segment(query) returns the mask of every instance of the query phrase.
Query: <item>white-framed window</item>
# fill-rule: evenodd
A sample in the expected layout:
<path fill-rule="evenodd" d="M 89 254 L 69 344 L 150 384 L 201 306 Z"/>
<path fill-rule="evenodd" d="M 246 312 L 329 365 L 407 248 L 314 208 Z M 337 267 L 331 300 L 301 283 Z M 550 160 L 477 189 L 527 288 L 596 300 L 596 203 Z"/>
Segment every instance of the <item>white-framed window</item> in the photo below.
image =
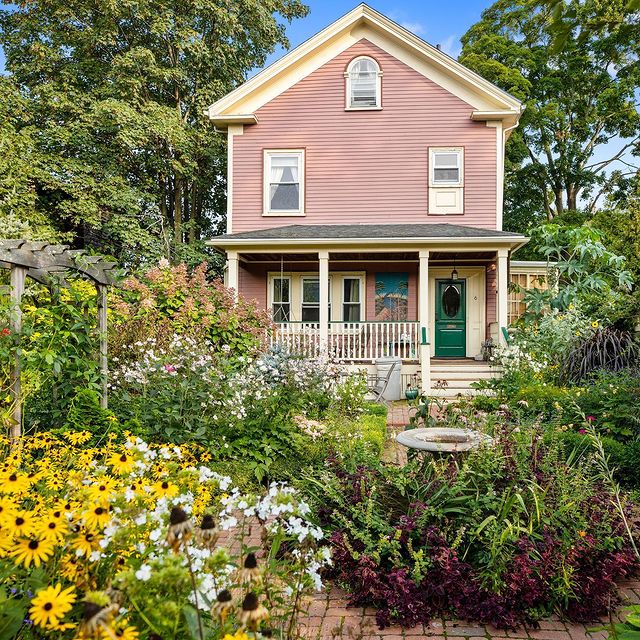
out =
<path fill-rule="evenodd" d="M 320 291 L 319 278 L 310 276 L 303 276 L 301 279 L 301 320 L 304 322 L 319 322 L 320 318 Z M 329 304 L 328 317 L 331 318 L 331 279 L 330 277 L 328 290 Z"/>
<path fill-rule="evenodd" d="M 346 109 L 350 110 L 371 109 L 380 109 L 382 105 L 381 98 L 381 84 L 382 72 L 374 59 L 366 56 L 360 56 L 351 61 L 345 73 L 346 83 Z"/>
<path fill-rule="evenodd" d="M 302 149 L 285 149 L 281 150 L 264 150 L 264 215 L 304 215 L 304 177 L 305 155 Z"/>
<path fill-rule="evenodd" d="M 453 147 L 451 148 L 430 148 L 429 160 L 430 168 L 430 186 L 435 187 L 463 187 L 464 159 L 464 150 L 460 147 Z"/>
<path fill-rule="evenodd" d="M 361 277 L 357 276 L 344 276 L 342 279 L 342 320 L 345 322 L 360 322 L 362 318 L 363 281 Z"/>
<path fill-rule="evenodd" d="M 272 289 L 271 293 L 272 307 L 272 315 L 274 322 L 289 322 L 291 319 L 291 278 L 287 276 L 272 277 Z"/>

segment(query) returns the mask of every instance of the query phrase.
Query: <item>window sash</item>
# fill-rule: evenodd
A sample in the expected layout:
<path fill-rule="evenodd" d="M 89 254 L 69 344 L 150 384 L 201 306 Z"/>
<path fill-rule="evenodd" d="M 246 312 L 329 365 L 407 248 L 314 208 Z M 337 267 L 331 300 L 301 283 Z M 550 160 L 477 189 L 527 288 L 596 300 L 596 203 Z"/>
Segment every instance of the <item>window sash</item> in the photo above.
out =
<path fill-rule="evenodd" d="M 342 310 L 343 322 L 360 322 L 362 319 L 362 279 L 359 277 L 344 277 L 342 284 L 342 293 L 343 297 L 342 304 Z"/>
<path fill-rule="evenodd" d="M 302 185 L 304 168 L 303 163 L 303 151 L 265 151 L 266 160 L 265 169 L 266 182 L 265 187 L 265 205 L 267 213 L 286 213 L 301 212 L 303 199 Z"/>
<path fill-rule="evenodd" d="M 381 88 L 379 67 L 374 61 L 368 58 L 362 58 L 353 61 L 345 75 L 348 79 L 347 86 L 348 91 L 347 102 L 349 108 L 356 108 L 378 107 L 380 104 L 380 96 Z"/>
<path fill-rule="evenodd" d="M 283 322 L 289 322 L 291 319 L 291 279 L 288 277 L 276 277 L 272 279 L 272 315 L 274 322 L 280 323 Z"/>
<path fill-rule="evenodd" d="M 301 320 L 304 322 L 319 322 L 320 316 L 320 301 L 319 278 L 309 277 L 301 277 Z M 331 280 L 329 280 L 329 287 L 328 291 L 329 295 L 328 315 L 331 319 Z M 316 285 L 315 289 L 309 289 L 306 285 Z M 310 296 L 306 295 L 309 293 L 313 294 Z"/>
<path fill-rule="evenodd" d="M 460 186 L 462 182 L 462 150 L 457 149 L 453 150 L 431 151 L 431 183 L 434 185 L 447 185 Z"/>

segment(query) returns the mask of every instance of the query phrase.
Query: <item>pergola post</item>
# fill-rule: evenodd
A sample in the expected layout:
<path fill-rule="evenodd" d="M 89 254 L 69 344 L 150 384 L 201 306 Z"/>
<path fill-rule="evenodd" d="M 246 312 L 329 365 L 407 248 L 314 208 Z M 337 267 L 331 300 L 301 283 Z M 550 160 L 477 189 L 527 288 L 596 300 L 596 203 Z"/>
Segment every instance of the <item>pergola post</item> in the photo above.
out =
<path fill-rule="evenodd" d="M 97 285 L 98 301 L 98 320 L 99 342 L 99 358 L 101 381 L 101 396 L 100 403 L 102 408 L 107 408 L 108 400 L 108 369 L 107 346 L 107 287 L 104 285 Z"/>
<path fill-rule="evenodd" d="M 20 343 L 22 327 L 22 317 L 21 302 L 25 287 L 25 282 L 28 269 L 13 265 L 10 271 L 11 299 L 10 330 L 16 345 L 11 375 L 11 397 L 13 402 L 12 423 L 10 429 L 10 434 L 12 441 L 20 438 L 22 430 L 22 409 Z"/>

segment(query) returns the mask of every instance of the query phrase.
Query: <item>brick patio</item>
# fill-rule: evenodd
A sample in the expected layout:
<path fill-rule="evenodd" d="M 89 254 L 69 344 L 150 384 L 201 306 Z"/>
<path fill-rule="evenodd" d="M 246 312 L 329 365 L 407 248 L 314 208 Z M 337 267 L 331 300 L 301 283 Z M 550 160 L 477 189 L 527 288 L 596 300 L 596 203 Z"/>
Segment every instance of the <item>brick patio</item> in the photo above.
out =
<path fill-rule="evenodd" d="M 492 638 L 500 640 L 605 640 L 608 633 L 594 630 L 610 621 L 604 619 L 601 624 L 582 625 L 563 621 L 557 616 L 541 621 L 537 629 L 523 627 L 510 632 L 487 625 L 476 624 L 467 621 L 436 619 L 426 626 L 420 625 L 410 629 L 393 626 L 383 630 L 377 628 L 374 608 L 347 608 L 347 594 L 338 587 L 329 585 L 327 592 L 316 595 L 309 607 L 307 616 L 301 620 L 303 635 L 309 640 L 319 640 L 344 638 L 352 640 L 370 639 L 391 640 L 427 638 L 434 640 L 444 640 L 448 638 L 455 640 L 484 640 Z M 626 605 L 640 604 L 640 581 L 630 581 L 620 585 L 622 604 L 614 617 L 615 622 L 624 619 Z M 387 421 L 390 434 L 403 430 L 410 420 L 407 403 L 395 403 L 390 408 Z M 385 459 L 401 464 L 406 458 L 406 453 L 390 438 L 384 454 Z"/>

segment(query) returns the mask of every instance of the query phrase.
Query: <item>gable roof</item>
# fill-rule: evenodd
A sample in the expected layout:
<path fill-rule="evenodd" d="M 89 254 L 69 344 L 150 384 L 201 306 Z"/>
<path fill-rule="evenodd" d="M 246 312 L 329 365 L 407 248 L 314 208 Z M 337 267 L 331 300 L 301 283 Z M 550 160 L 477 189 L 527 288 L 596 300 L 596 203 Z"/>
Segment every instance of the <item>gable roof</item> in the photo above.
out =
<path fill-rule="evenodd" d="M 526 236 L 517 233 L 443 223 L 436 224 L 353 224 L 313 225 L 296 224 L 222 235 L 213 238 L 206 243 L 217 248 L 240 246 L 262 246 L 267 247 L 301 245 L 325 245 L 349 243 L 357 244 L 362 243 L 366 244 L 385 243 L 394 244 L 419 243 L 423 241 L 436 244 L 444 242 L 459 241 L 463 243 L 476 244 L 504 243 L 516 247 L 524 245 L 529 240 Z"/>
<path fill-rule="evenodd" d="M 255 111 L 339 54 L 363 38 L 368 39 L 474 107 L 472 118 L 478 120 L 503 120 L 507 125 L 516 124 L 523 108 L 517 99 L 464 66 L 451 57 L 380 13 L 363 3 L 282 57 L 209 107 L 204 113 L 217 125 L 248 124 L 257 122 Z"/>

